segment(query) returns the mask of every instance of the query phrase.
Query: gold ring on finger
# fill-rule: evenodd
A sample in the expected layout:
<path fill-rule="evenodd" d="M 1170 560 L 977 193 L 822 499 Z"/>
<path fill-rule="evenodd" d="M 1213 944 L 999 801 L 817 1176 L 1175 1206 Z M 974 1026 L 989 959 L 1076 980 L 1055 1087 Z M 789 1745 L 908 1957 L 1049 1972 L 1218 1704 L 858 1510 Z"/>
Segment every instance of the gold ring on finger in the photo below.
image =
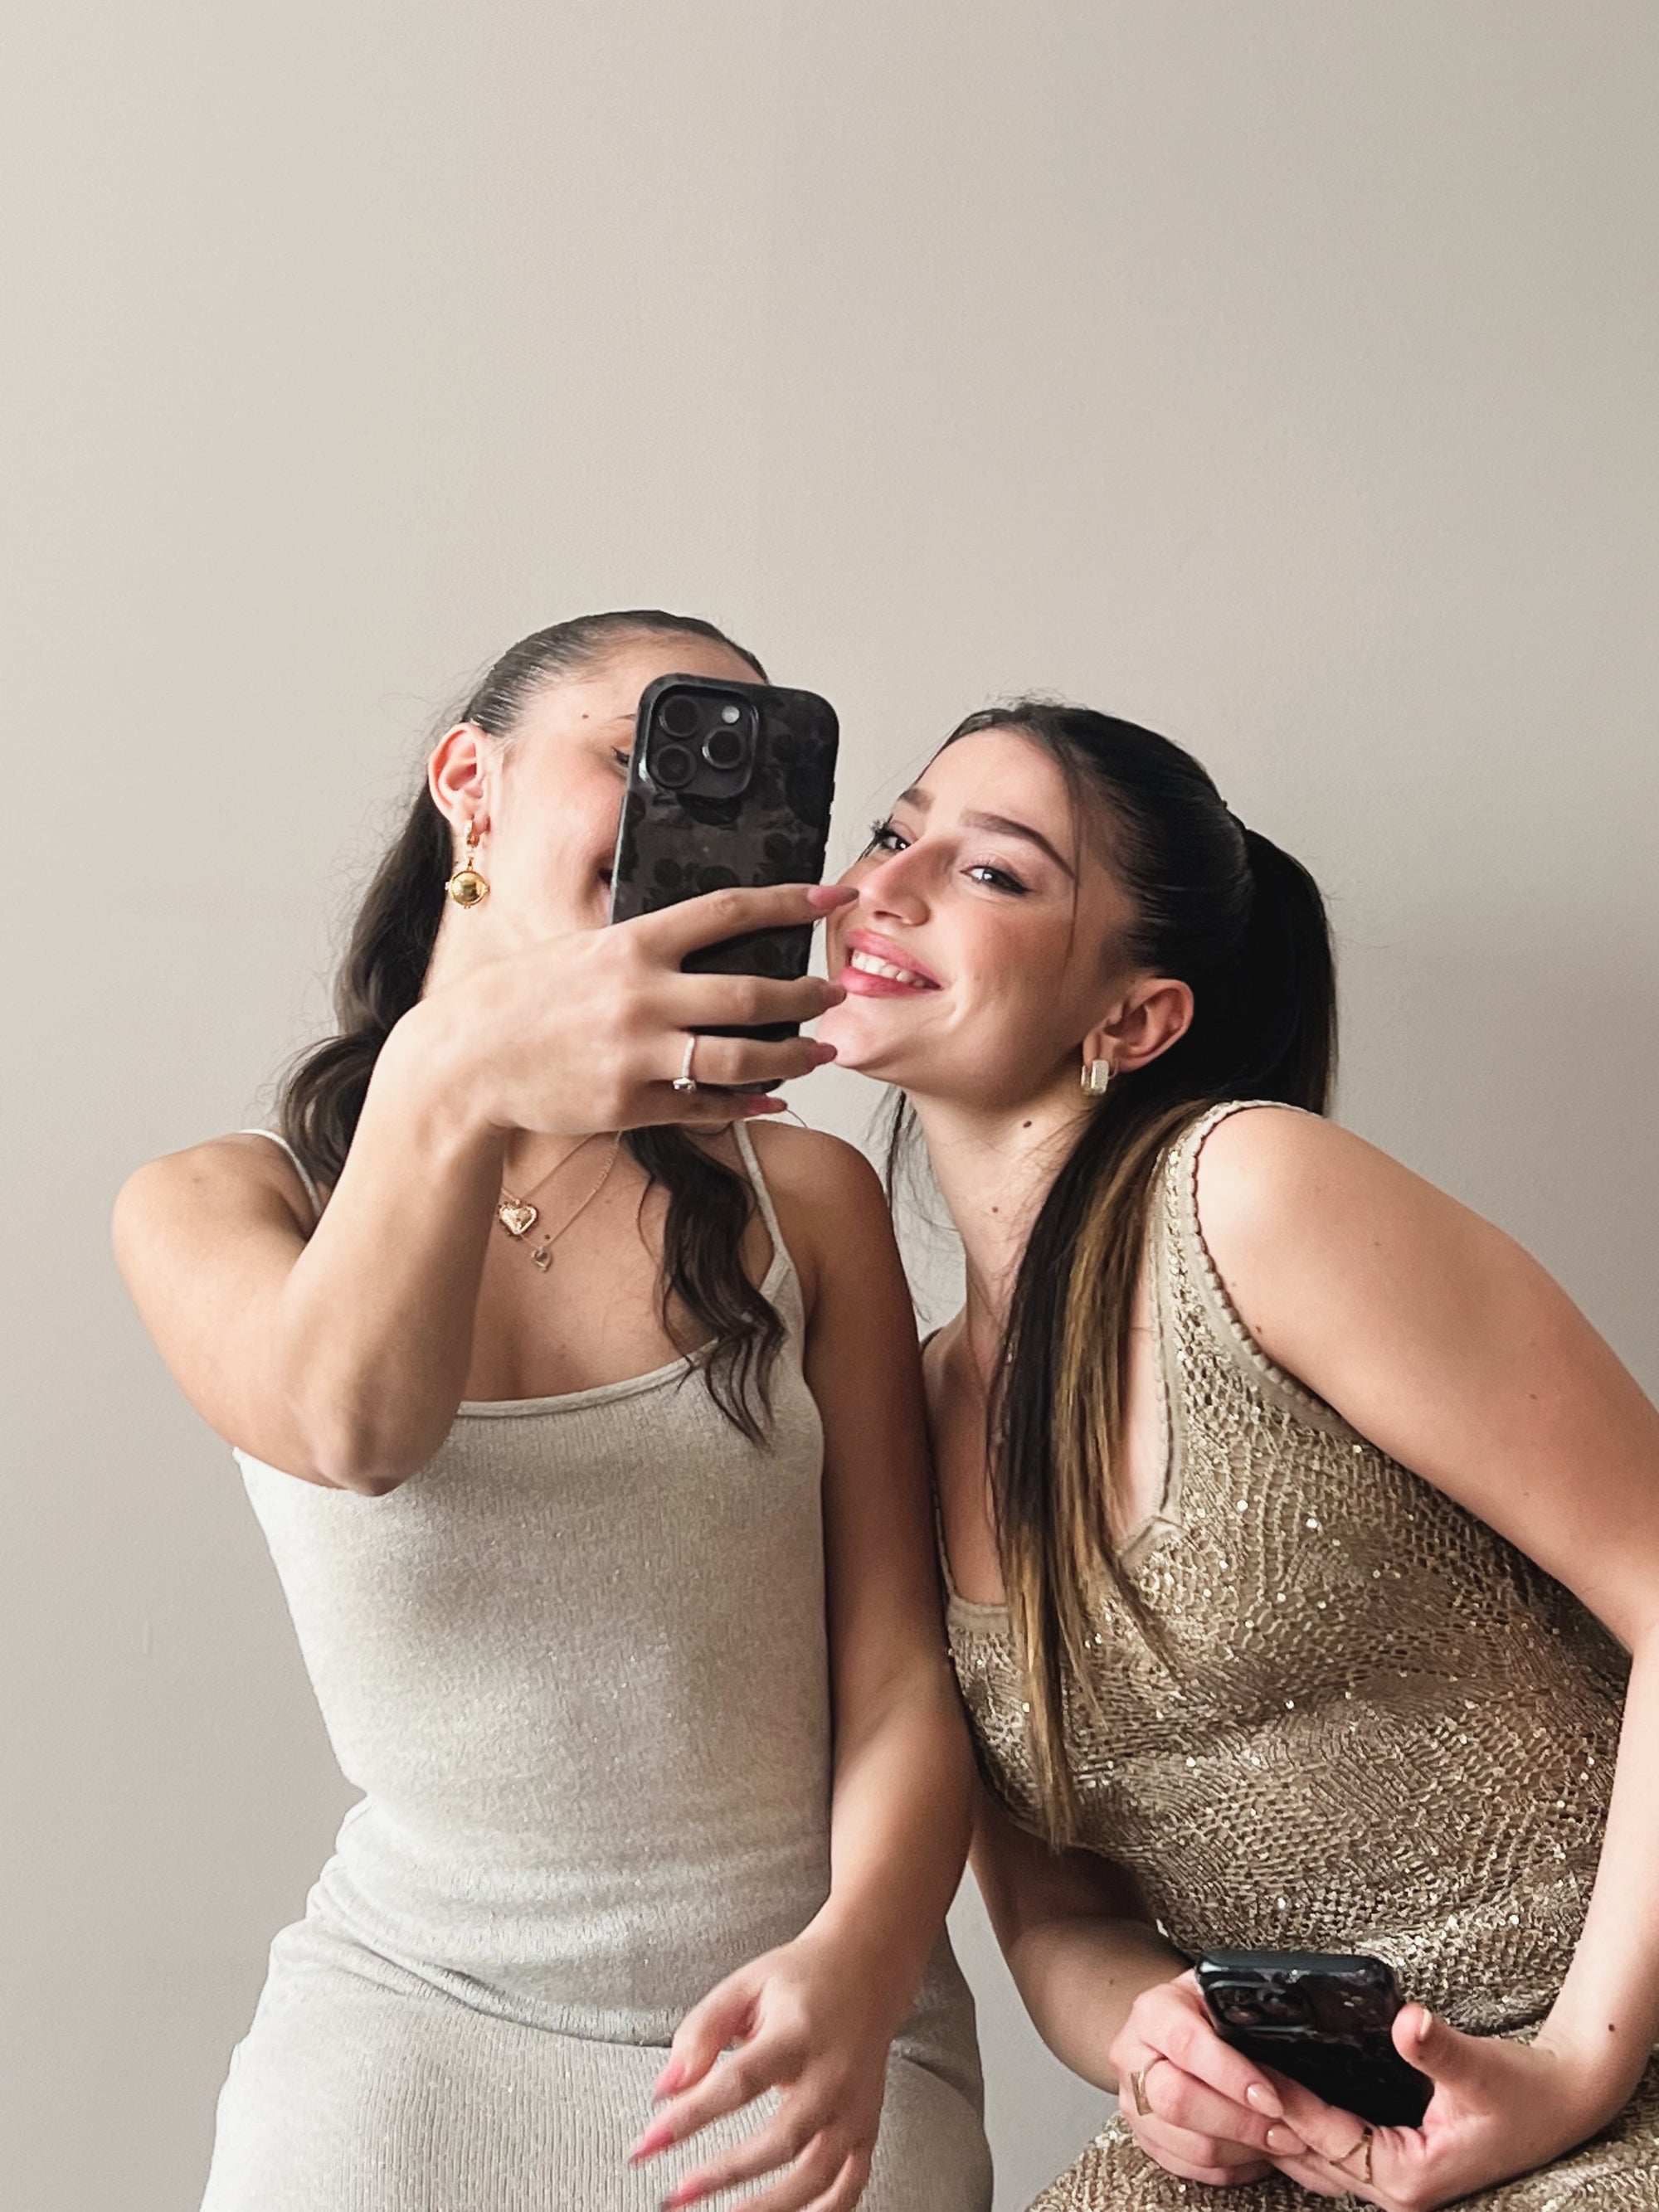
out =
<path fill-rule="evenodd" d="M 1131 2072 L 1130 2084 L 1137 2113 L 1142 2117 L 1152 2116 L 1152 2111 L 1146 2089 L 1146 2077 L 1150 2067 Z"/>
<path fill-rule="evenodd" d="M 672 1079 L 672 1088 L 678 1093 L 689 1094 L 699 1088 L 692 1073 L 694 1054 L 698 1040 L 697 1036 L 694 1033 L 688 1036 L 680 1074 Z"/>

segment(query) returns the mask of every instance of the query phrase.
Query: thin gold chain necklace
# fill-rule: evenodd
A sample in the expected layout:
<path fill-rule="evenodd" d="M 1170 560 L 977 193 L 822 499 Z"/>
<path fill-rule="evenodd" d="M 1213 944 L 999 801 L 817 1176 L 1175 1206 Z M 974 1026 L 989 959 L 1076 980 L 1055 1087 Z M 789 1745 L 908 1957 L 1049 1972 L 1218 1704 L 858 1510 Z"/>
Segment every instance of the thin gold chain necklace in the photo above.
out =
<path fill-rule="evenodd" d="M 613 1137 L 604 1168 L 598 1178 L 560 1226 L 532 1247 L 526 1247 L 531 1261 L 541 1273 L 548 1272 L 552 1247 L 599 1194 L 612 1172 L 618 1153 L 622 1133 L 619 1130 Z M 526 1199 L 516 1198 L 502 1186 L 495 1217 L 514 1242 L 522 1241 L 540 1218 L 539 1210 Z M 531 1189 L 538 1190 L 567 1163 L 562 1160 Z"/>

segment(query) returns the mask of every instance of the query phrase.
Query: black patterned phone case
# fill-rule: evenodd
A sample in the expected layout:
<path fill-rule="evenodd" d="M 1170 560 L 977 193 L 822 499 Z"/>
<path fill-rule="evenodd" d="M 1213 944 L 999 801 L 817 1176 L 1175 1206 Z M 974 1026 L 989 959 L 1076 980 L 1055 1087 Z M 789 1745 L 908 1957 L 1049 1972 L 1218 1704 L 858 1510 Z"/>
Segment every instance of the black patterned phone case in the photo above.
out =
<path fill-rule="evenodd" d="M 1389 2030 L 1402 2002 L 1393 1970 L 1371 1955 L 1255 1952 L 1212 1952 L 1197 1962 L 1196 1979 L 1218 2034 L 1245 2055 L 1305 2086 L 1328 2103 L 1376 2125 L 1419 2125 L 1432 2094 L 1432 2082 L 1398 2055 Z"/>
<path fill-rule="evenodd" d="M 819 881 L 825 857 L 838 738 L 837 718 L 827 701 L 808 691 L 685 676 L 667 676 L 655 680 L 641 697 L 613 867 L 610 919 L 623 921 L 721 888 Z M 812 928 L 806 925 L 751 932 L 692 951 L 681 963 L 685 970 L 798 979 L 807 971 Z M 799 1024 L 708 1031 L 775 1040 L 795 1034 Z"/>

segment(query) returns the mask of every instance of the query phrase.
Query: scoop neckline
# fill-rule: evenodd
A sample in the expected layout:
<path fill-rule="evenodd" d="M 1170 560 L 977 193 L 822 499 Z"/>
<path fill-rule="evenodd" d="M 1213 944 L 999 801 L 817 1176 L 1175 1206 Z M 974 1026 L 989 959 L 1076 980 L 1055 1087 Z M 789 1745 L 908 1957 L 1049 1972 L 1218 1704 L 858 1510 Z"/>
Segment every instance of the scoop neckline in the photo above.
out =
<path fill-rule="evenodd" d="M 461 1400 L 455 1409 L 455 1420 L 530 1418 L 543 1413 L 580 1409 L 643 1392 L 688 1375 L 707 1362 L 720 1340 L 712 1340 L 652 1370 L 636 1375 L 569 1392 L 499 1399 Z M 792 1263 L 780 1237 L 775 1237 L 774 1259 L 757 1288 L 769 1302 Z"/>

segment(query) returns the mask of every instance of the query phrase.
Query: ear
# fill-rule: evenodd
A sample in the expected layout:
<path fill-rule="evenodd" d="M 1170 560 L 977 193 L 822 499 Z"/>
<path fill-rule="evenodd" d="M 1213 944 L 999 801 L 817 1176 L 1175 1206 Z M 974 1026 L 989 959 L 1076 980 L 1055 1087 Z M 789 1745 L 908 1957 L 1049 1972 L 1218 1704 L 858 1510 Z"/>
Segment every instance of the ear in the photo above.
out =
<path fill-rule="evenodd" d="M 1194 1011 L 1192 988 L 1178 979 L 1147 977 L 1137 980 L 1102 1022 L 1089 1031 L 1082 1041 L 1081 1057 L 1085 1066 L 1096 1060 L 1106 1060 L 1115 1074 L 1123 1074 L 1150 1062 L 1174 1045 L 1190 1026 Z"/>
<path fill-rule="evenodd" d="M 428 762 L 428 786 L 434 803 L 460 837 L 471 823 L 482 837 L 489 829 L 495 769 L 495 741 L 474 724 L 464 723 L 450 727 L 434 748 Z"/>

